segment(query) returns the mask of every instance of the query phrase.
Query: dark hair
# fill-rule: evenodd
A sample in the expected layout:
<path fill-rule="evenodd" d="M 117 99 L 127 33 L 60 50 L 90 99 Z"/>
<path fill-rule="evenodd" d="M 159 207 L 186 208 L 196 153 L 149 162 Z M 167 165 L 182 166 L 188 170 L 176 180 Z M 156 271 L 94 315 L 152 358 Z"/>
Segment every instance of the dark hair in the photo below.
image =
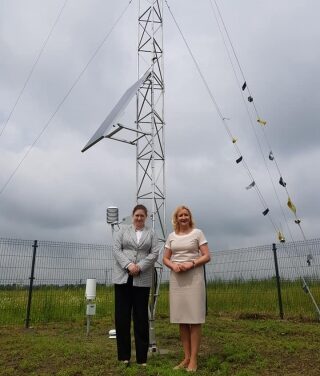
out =
<path fill-rule="evenodd" d="M 134 214 L 137 210 L 143 210 L 146 216 L 148 215 L 148 213 L 147 209 L 144 205 L 140 204 L 136 205 L 133 209 L 132 214 L 133 216 Z"/>

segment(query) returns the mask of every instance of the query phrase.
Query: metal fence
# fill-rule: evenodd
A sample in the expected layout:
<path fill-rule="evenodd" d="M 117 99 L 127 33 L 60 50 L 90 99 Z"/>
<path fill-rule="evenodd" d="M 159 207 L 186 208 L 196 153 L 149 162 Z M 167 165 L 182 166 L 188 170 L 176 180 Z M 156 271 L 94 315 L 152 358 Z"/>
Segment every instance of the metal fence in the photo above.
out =
<path fill-rule="evenodd" d="M 112 245 L 103 245 L 11 239 L 0 238 L 0 324 L 21 323 L 26 320 L 28 308 L 30 310 L 31 322 L 41 322 L 65 320 L 74 320 L 84 315 L 85 309 L 84 294 L 86 279 L 96 278 L 98 287 L 97 294 L 97 316 L 113 315 L 112 263 Z M 206 274 L 208 286 L 208 311 L 214 313 L 260 314 L 277 315 L 279 311 L 279 284 L 278 291 L 275 276 L 275 260 L 271 245 L 224 251 L 212 251 L 212 262 L 206 265 Z M 285 316 L 314 318 L 318 316 L 317 305 L 320 301 L 320 238 L 303 242 L 277 244 L 277 259 L 279 274 L 280 290 Z M 168 313 L 168 300 L 167 295 L 169 272 L 165 267 L 162 271 L 160 293 L 158 301 L 158 312 L 164 315 Z"/>

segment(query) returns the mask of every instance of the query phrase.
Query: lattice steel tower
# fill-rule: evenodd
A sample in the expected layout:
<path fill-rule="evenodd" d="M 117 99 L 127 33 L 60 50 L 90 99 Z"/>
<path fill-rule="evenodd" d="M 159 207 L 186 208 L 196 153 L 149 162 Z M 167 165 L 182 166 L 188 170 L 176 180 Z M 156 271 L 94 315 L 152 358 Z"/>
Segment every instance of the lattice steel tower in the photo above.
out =
<path fill-rule="evenodd" d="M 164 100 L 163 52 L 163 0 L 139 0 L 139 7 L 138 30 L 138 78 L 149 69 L 150 73 L 149 79 L 145 81 L 138 91 L 137 96 L 137 110 L 136 125 L 139 135 L 144 134 L 143 137 L 139 137 L 136 146 L 136 164 L 137 202 L 145 204 L 151 210 L 150 217 L 151 215 L 152 226 L 156 231 L 161 241 L 164 241 L 166 236 L 165 215 L 166 202 L 165 183 L 165 175 Z"/>

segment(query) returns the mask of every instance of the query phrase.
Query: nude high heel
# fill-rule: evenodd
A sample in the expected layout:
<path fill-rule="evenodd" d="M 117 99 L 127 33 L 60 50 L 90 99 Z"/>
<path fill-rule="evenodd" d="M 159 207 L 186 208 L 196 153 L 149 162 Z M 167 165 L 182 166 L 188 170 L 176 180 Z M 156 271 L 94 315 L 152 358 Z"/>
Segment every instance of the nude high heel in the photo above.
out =
<path fill-rule="evenodd" d="M 173 366 L 173 370 L 186 369 L 187 369 L 189 362 L 185 363 L 187 362 L 183 361 L 181 363 L 174 367 Z"/>

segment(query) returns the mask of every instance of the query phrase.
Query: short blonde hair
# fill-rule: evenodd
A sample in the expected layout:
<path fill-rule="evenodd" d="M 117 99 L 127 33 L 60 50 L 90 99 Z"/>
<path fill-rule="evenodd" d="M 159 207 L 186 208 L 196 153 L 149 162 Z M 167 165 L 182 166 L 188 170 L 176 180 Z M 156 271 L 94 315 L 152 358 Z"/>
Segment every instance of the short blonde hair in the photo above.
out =
<path fill-rule="evenodd" d="M 195 227 L 195 223 L 193 219 L 191 211 L 187 206 L 183 205 L 179 206 L 174 210 L 172 217 L 172 224 L 175 232 L 179 232 L 180 230 L 180 228 L 178 220 L 178 215 L 179 211 L 183 210 L 183 209 L 187 210 L 190 217 L 190 227 L 193 229 Z"/>

